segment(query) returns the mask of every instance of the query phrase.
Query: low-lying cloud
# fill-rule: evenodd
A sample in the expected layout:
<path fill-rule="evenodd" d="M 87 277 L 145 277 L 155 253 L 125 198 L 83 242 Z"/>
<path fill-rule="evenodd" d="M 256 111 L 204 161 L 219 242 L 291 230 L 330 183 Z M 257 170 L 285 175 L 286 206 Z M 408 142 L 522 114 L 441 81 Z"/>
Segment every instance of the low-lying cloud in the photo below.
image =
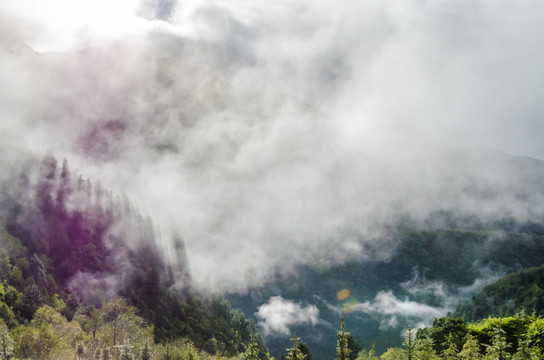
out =
<path fill-rule="evenodd" d="M 380 328 L 385 329 L 398 327 L 400 321 L 410 323 L 417 328 L 428 326 L 432 323 L 433 319 L 443 317 L 450 313 L 454 312 L 458 305 L 468 300 L 485 286 L 499 279 L 503 275 L 491 272 L 484 268 L 472 284 L 455 288 L 449 288 L 445 283 L 438 281 L 427 281 L 416 272 L 411 280 L 401 284 L 407 295 L 397 296 L 391 290 L 379 292 L 372 301 L 367 301 L 351 305 L 350 311 L 366 313 L 380 318 Z"/>
<path fill-rule="evenodd" d="M 543 168 L 540 162 L 506 156 L 498 150 L 544 158 L 540 136 L 544 74 L 539 36 L 544 25 L 535 15 L 541 13 L 541 4 L 452 1 L 436 3 L 379 1 L 373 2 L 348 1 L 333 5 L 325 1 L 299 1 L 250 4 L 245 1 L 155 1 L 83 2 L 88 8 L 63 0 L 51 1 L 46 9 L 36 1 L 26 0 L 0 5 L 3 44 L 0 50 L 0 130 L 11 146 L 3 155 L 32 152 L 38 156 L 50 151 L 59 158 L 66 156 L 72 167 L 114 191 L 125 193 L 167 233 L 180 233 L 186 242 L 192 277 L 197 287 L 218 290 L 239 290 L 268 281 L 274 275 L 317 260 L 337 262 L 364 257 L 387 236 L 387 229 L 402 219 L 424 221 L 436 209 L 491 219 L 509 216 L 520 220 L 541 219 L 544 214 Z M 386 292 L 378 301 L 391 301 Z"/>
<path fill-rule="evenodd" d="M 316 325 L 319 320 L 319 309 L 314 305 L 303 306 L 280 296 L 275 296 L 270 298 L 268 302 L 260 306 L 256 314 L 259 326 L 261 327 L 265 335 L 276 334 L 281 334 L 290 335 L 290 327 L 296 325 Z"/>

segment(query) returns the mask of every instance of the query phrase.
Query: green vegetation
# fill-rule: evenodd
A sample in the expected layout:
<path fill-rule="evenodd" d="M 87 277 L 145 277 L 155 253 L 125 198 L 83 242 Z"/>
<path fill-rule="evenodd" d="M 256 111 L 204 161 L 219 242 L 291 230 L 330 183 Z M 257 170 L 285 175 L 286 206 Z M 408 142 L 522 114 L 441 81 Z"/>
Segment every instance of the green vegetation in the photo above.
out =
<path fill-rule="evenodd" d="M 508 316 L 524 309 L 528 311 L 533 311 L 539 315 L 544 315 L 544 265 L 523 269 L 508 275 L 494 283 L 487 286 L 469 302 L 460 305 L 457 309 L 453 316 L 460 317 L 467 321 L 473 321 L 489 315 L 492 316 Z"/>
<path fill-rule="evenodd" d="M 251 358 L 266 359 L 268 354 L 261 336 L 251 320 L 246 319 L 242 311 L 233 309 L 227 300 L 219 296 L 202 297 L 192 291 L 182 239 L 174 237 L 175 263 L 167 263 L 159 247 L 160 234 L 151 220 L 140 215 L 124 196 L 116 196 L 80 177 L 71 176 L 66 160 L 59 168 L 54 157 L 48 156 L 40 163 L 30 163 L 0 199 L 1 218 L 0 229 L 0 358 L 39 359 L 189 359 L 198 359 L 213 356 L 235 357 L 248 353 Z"/>
<path fill-rule="evenodd" d="M 435 318 L 431 327 L 418 329 L 416 333 L 410 325 L 405 333 L 405 340 L 402 347 L 389 348 L 379 356 L 373 348 L 369 351 L 365 349 L 358 352 L 356 360 L 511 360 L 534 360 L 544 358 L 544 354 L 542 346 L 544 338 L 544 318 L 534 315 L 530 316 L 523 312 L 510 317 L 490 318 L 473 323 L 466 324 L 462 319 L 440 318 Z M 350 351 L 347 347 L 346 334 L 348 334 L 344 329 L 344 322 L 342 318 L 341 329 L 338 334 L 337 359 L 346 358 Z M 301 339 L 295 336 L 292 340 L 294 344 L 289 350 L 288 359 L 301 359 L 297 346 Z"/>

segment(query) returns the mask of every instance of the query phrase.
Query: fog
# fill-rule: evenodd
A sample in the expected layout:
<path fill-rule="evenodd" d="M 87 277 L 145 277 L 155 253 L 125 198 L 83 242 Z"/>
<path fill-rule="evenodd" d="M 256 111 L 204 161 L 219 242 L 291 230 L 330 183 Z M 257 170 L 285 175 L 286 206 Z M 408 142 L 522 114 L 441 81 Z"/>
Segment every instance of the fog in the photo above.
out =
<path fill-rule="evenodd" d="M 540 162 L 507 154 L 544 159 L 542 104 L 544 80 L 541 13 L 544 5 L 537 2 L 491 1 L 366 1 L 345 1 L 333 5 L 325 1 L 228 2 L 212 1 L 78 1 L 23 1 L 0 3 L 1 30 L 0 71 L 0 127 L 4 170 L 9 172 L 14 161 L 30 153 L 40 157 L 47 152 L 68 160 L 73 168 L 118 193 L 125 193 L 167 233 L 179 232 L 185 241 L 194 285 L 207 290 L 243 290 L 302 264 L 343 261 L 369 256 L 368 249 L 381 247 L 390 227 L 403 219 L 422 222 L 434 211 L 445 210 L 486 219 L 513 217 L 519 220 L 541 219 L 544 213 L 542 183 L 544 168 Z M 386 292 L 376 302 L 388 300 Z"/>

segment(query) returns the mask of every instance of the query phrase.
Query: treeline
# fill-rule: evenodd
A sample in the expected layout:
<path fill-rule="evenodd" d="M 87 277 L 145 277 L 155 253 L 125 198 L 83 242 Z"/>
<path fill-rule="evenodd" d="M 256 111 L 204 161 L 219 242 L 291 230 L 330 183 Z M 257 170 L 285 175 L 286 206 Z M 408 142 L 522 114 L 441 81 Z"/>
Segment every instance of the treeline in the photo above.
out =
<path fill-rule="evenodd" d="M 469 302 L 459 305 L 453 316 L 460 317 L 466 321 L 473 321 L 488 316 L 509 316 L 524 308 L 529 309 L 533 309 L 537 315 L 544 316 L 544 265 L 523 269 L 508 275 L 492 284 L 487 286 Z"/>
<path fill-rule="evenodd" d="M 435 318 L 431 327 L 414 330 L 411 326 L 406 330 L 403 347 L 393 347 L 379 355 L 373 347 L 369 350 L 360 348 L 349 332 L 344 330 L 344 318 L 341 323 L 341 329 L 338 334 L 336 351 L 337 355 L 336 360 L 482 360 L 536 360 L 544 358 L 544 318 L 534 315 L 530 315 L 523 312 L 510 317 L 490 318 L 473 323 L 465 323 L 461 318 Z M 285 358 L 292 360 L 311 360 L 312 354 L 300 338 L 293 336 L 293 346 L 287 350 L 288 354 Z"/>
<path fill-rule="evenodd" d="M 544 318 L 534 315 L 527 315 L 524 311 L 513 316 L 507 317 L 492 317 L 473 323 L 465 323 L 461 318 L 436 318 L 431 327 L 415 330 L 410 327 L 405 334 L 405 340 L 402 348 L 390 348 L 379 356 L 373 349 L 361 351 L 358 355 L 357 360 L 454 360 L 475 360 L 479 359 L 492 360 L 534 360 L 544 358 Z"/>
<path fill-rule="evenodd" d="M 108 302 L 97 308 L 93 306 L 79 308 L 70 322 L 62 313 L 66 310 L 66 304 L 56 297 L 54 307 L 45 304 L 36 311 L 31 322 L 9 329 L 4 320 L 0 319 L 0 359 L 25 359 L 46 360 L 50 359 L 123 360 L 210 360 L 229 359 L 219 351 L 214 354 L 210 354 L 197 348 L 192 341 L 185 339 L 177 339 L 155 344 L 153 340 L 153 326 L 137 314 L 137 309 L 127 304 L 126 300 L 119 298 Z M 259 348 L 254 338 L 244 352 L 232 358 L 254 360 L 259 359 Z"/>
<path fill-rule="evenodd" d="M 71 326 L 79 322 L 77 316 L 89 315 L 86 309 L 93 306 L 99 310 L 112 299 L 123 298 L 152 328 L 150 345 L 171 343 L 176 339 L 185 339 L 208 353 L 233 356 L 244 352 L 254 343 L 262 360 L 267 354 L 264 343 L 253 322 L 245 318 L 242 311 L 232 309 L 228 301 L 218 296 L 203 298 L 192 290 L 183 241 L 177 236 L 166 242 L 150 218 L 141 216 L 125 196 L 117 196 L 80 176 L 71 174 L 67 161 L 59 165 L 54 157 L 48 156 L 40 162 L 31 161 L 23 165 L 20 173 L 4 176 L 0 186 L 0 317 L 14 342 L 18 341 L 19 328 L 33 329 L 39 309 L 54 309 Z"/>

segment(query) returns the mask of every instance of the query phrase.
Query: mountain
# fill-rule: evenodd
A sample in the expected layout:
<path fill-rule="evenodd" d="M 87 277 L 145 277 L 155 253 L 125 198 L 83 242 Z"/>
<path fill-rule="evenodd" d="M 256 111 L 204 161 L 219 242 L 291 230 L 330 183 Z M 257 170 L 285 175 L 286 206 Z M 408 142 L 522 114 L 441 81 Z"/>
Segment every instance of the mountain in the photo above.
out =
<path fill-rule="evenodd" d="M 497 279 L 500 275 L 512 270 L 541 265 L 544 254 L 544 234 L 542 226 L 536 223 L 519 224 L 507 219 L 486 224 L 475 219 L 456 219 L 448 214 L 436 214 L 427 229 L 410 227 L 399 227 L 393 236 L 398 245 L 391 256 L 386 258 L 370 254 L 368 259 L 329 266 L 309 266 L 299 269 L 293 276 L 281 277 L 271 284 L 250 290 L 246 295 L 233 294 L 228 296 L 230 301 L 254 316 L 263 325 L 267 321 L 262 312 L 270 303 L 271 298 L 280 296 L 285 300 L 305 307 L 314 306 L 319 310 L 319 322 L 300 324 L 292 323 L 290 332 L 295 333 L 306 343 L 316 358 L 329 358 L 334 356 L 335 346 L 335 334 L 341 316 L 345 316 L 346 328 L 363 348 L 369 349 L 373 346 L 380 353 L 403 342 L 403 332 L 409 324 L 421 326 L 453 312 L 458 304 L 467 300 L 484 285 Z M 274 331 L 264 338 L 272 354 L 278 356 L 288 347 L 290 334 Z M 520 302 L 536 300 L 532 291 L 520 293 Z M 487 311 L 492 311 L 493 303 L 477 301 Z M 539 267 L 530 271 L 521 269 L 521 274 L 537 274 Z M 497 288 L 492 285 L 484 289 L 483 294 L 497 294 L 489 290 Z M 449 224 L 452 228 L 431 228 L 439 224 Z M 504 295 L 493 298 L 497 304 L 506 299 Z M 461 314 L 467 305 L 461 305 L 455 314 Z M 349 290 L 347 298 L 339 293 L 345 289 Z M 521 289 L 535 289 L 532 283 Z M 509 290 L 516 291 L 517 287 L 508 286 Z"/>
<path fill-rule="evenodd" d="M 53 316 L 61 322 L 76 321 L 83 326 L 97 308 L 104 312 L 102 323 L 106 324 L 111 317 L 107 311 L 135 313 L 153 326 L 154 342 L 165 343 L 178 339 L 190 340 L 199 348 L 213 354 L 220 353 L 226 356 L 233 356 L 246 351 L 253 343 L 255 353 L 262 358 L 266 356 L 266 351 L 255 325 L 238 310 L 233 310 L 227 300 L 217 295 L 204 297 L 192 290 L 187 257 L 182 239 L 175 235 L 173 241 L 163 242 L 161 233 L 149 217 L 142 217 L 126 196 L 114 195 L 100 185 L 71 172 L 66 159 L 60 167 L 54 156 L 48 155 L 40 162 L 30 158 L 20 165 L 20 173 L 4 174 L 0 189 L 0 259 L 0 319 L 11 329 L 19 329 L 18 325 L 35 324 L 39 316 Z M 114 302 L 119 298 L 125 299 L 126 303 Z M 88 347 L 94 344 L 92 340 L 86 340 Z M 112 351 L 118 344 L 114 337 Z M 22 340 L 16 337 L 19 349 Z M 61 312 L 55 316 L 53 308 Z"/>
<path fill-rule="evenodd" d="M 460 304 L 452 316 L 456 317 L 460 317 L 467 321 L 473 321 L 485 318 L 489 316 L 509 316 L 524 310 L 528 313 L 534 313 L 541 316 L 544 315 L 544 265 L 536 267 L 524 268 L 516 272 L 509 274 L 503 278 L 485 287 L 468 302 Z"/>
<path fill-rule="evenodd" d="M 53 289 L 67 303 L 75 299 L 96 306 L 114 295 L 122 295 L 155 325 L 156 340 L 187 336 L 205 350 L 234 354 L 247 346 L 256 326 L 223 303 L 221 296 L 208 305 L 194 289 L 221 292 L 258 322 L 274 355 L 280 356 L 295 331 L 318 359 L 333 358 L 340 316 L 346 316 L 346 328 L 362 346 L 381 349 L 400 344 L 402 331 L 409 323 L 420 326 L 455 310 L 457 305 L 506 273 L 542 263 L 544 226 L 544 167 L 542 161 L 508 155 L 489 149 L 469 149 L 417 134 L 400 138 L 386 130 L 353 141 L 342 122 L 294 98 L 276 92 L 282 86 L 269 79 L 270 87 L 252 88 L 255 73 L 234 66 L 219 74 L 191 65 L 191 59 L 206 59 L 189 46 L 172 48 L 175 57 L 122 42 L 107 46 L 64 53 L 38 54 L 18 47 L 2 49 L 1 79 L 11 87 L 0 90 L 0 108 L 5 115 L 2 125 L 4 141 L 0 144 L 2 192 L 0 218 L 8 238 L 19 239 L 24 250 L 12 262 L 13 282 L 19 279 L 14 263 L 27 281 L 43 288 L 52 303 Z M 31 149 L 39 154 L 45 148 L 62 155 L 109 188 L 126 189 L 148 212 L 184 235 L 160 234 L 151 220 L 140 215 L 125 197 L 112 194 L 100 184 L 68 175 L 68 166 L 59 166 L 51 155 L 38 164 L 20 153 Z M 30 269 L 31 259 L 34 268 L 46 271 L 37 278 Z M 22 321 L 31 319 L 32 311 L 19 314 Z"/>

